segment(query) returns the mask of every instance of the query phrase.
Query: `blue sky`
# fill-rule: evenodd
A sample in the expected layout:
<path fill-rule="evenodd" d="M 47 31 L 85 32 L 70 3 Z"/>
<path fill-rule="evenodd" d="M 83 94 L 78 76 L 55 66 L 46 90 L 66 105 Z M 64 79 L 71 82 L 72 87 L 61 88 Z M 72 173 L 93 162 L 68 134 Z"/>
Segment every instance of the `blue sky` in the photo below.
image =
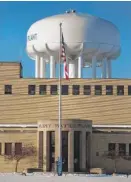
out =
<path fill-rule="evenodd" d="M 88 2 L 61 2 L 57 2 L 54 1 L 50 2 L 0 2 L 0 61 L 16 61 L 22 59 L 23 69 L 23 73 L 24 77 L 34 77 L 34 60 L 29 59 L 25 51 L 26 43 L 26 35 L 27 31 L 31 24 L 38 20 L 43 18 L 49 16 L 57 14 L 62 13 L 71 8 L 77 10 L 77 12 L 86 13 L 100 17 L 108 20 L 115 24 L 118 28 L 120 32 L 121 40 L 121 46 L 122 50 L 121 55 L 117 60 L 113 61 L 112 66 L 112 77 L 119 78 L 131 78 L 131 2 Z M 85 68 L 83 72 L 83 76 L 84 78 L 91 75 L 91 71 L 89 69 Z M 98 73 L 99 77 L 100 70 L 99 68 Z M 48 77 L 49 71 L 47 75 Z"/>

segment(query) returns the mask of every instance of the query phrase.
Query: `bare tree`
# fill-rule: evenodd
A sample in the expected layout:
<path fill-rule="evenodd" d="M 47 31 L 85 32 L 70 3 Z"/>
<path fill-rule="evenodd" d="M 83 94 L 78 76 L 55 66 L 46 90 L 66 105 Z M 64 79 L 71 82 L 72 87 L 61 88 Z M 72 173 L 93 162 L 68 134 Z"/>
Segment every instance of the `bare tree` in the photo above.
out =
<path fill-rule="evenodd" d="M 116 163 L 117 165 L 117 160 L 121 158 L 123 156 L 119 155 L 118 151 L 114 150 L 110 150 L 112 151 L 103 152 L 105 153 L 102 155 L 104 158 L 113 160 L 114 164 L 114 173 L 118 172 L 117 171 L 117 167 Z"/>
<path fill-rule="evenodd" d="M 128 154 L 130 153 L 125 153 L 127 154 L 120 156 L 125 160 L 131 161 L 131 155 Z"/>
<path fill-rule="evenodd" d="M 20 161 L 21 160 L 25 158 L 31 157 L 35 157 L 37 155 L 37 151 L 35 147 L 33 145 L 29 144 L 29 145 L 22 146 L 22 147 L 19 153 L 17 154 L 15 150 L 14 149 L 11 155 L 4 155 L 5 158 L 11 161 L 15 160 L 16 162 L 15 168 L 15 172 L 17 172 L 18 168 L 18 165 Z"/>

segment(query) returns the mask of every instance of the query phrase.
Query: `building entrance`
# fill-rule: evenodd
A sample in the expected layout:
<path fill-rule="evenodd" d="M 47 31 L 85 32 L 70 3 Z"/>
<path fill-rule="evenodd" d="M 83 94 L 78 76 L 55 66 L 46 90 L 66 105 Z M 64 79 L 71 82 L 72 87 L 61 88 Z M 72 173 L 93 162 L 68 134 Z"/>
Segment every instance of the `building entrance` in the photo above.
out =
<path fill-rule="evenodd" d="M 86 132 L 91 134 L 91 122 L 83 120 L 62 120 L 62 134 L 61 132 L 62 140 L 62 164 L 63 172 L 79 172 L 86 169 L 87 167 L 87 163 L 86 165 L 87 161 L 89 166 L 90 161 L 89 161 L 87 156 L 89 155 L 89 147 L 90 147 L 87 143 L 88 137 L 86 136 Z M 53 120 L 49 121 L 43 121 L 39 122 L 38 129 L 39 133 L 38 137 L 39 147 L 39 162 L 38 166 L 41 168 L 44 168 L 45 171 L 56 171 L 57 169 L 57 162 L 59 154 L 59 141 L 58 126 L 58 122 L 54 120 L 52 121 Z"/>

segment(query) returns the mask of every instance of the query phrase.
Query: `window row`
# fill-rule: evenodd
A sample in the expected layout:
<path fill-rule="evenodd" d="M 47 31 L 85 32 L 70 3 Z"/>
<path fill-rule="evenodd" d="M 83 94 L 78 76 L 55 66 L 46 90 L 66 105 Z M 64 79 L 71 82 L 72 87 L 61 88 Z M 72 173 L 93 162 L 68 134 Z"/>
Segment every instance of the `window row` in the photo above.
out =
<path fill-rule="evenodd" d="M 21 155 L 22 153 L 22 143 L 15 143 L 13 147 L 13 143 L 5 143 L 4 150 L 4 155 L 12 155 L 13 151 L 15 155 Z M 2 145 L 0 142 L 0 156 L 2 153 Z"/>
<path fill-rule="evenodd" d="M 83 85 L 83 95 L 91 95 L 91 86 L 89 85 Z M 28 85 L 28 94 L 31 95 L 35 95 L 36 93 L 36 85 Z M 39 85 L 39 94 L 42 95 L 46 95 L 47 93 L 47 85 Z M 72 94 L 75 95 L 79 95 L 80 93 L 80 85 L 72 85 Z M 102 85 L 95 85 L 94 88 L 94 94 L 97 95 L 102 95 Z M 53 95 L 57 95 L 58 93 L 58 86 L 56 85 L 50 85 L 50 94 Z M 61 88 L 61 94 L 64 95 L 68 95 L 69 93 L 69 85 L 62 85 Z M 113 86 L 111 85 L 106 85 L 106 95 L 113 95 Z M 123 85 L 119 85 L 118 87 L 117 85 L 117 95 L 124 95 L 124 87 Z M 5 85 L 5 94 L 12 94 L 12 85 Z M 129 85 L 128 88 L 128 95 L 131 95 L 131 85 Z"/>
<path fill-rule="evenodd" d="M 129 156 L 131 156 L 131 142 L 130 144 L 120 143 L 119 144 L 113 143 L 109 143 L 108 145 L 108 149 L 109 155 L 112 155 L 112 152 L 117 153 L 120 157 L 122 155 L 126 155 L 128 153 Z M 126 151 L 126 145 L 129 145 L 129 151 Z"/>

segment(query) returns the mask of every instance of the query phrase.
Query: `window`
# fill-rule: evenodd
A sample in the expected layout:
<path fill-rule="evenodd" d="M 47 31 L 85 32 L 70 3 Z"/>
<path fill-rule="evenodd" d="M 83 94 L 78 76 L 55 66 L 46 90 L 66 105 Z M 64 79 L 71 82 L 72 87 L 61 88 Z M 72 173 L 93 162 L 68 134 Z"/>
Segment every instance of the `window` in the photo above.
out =
<path fill-rule="evenodd" d="M 129 145 L 129 154 L 131 157 L 131 142 Z"/>
<path fill-rule="evenodd" d="M 84 95 L 90 95 L 91 93 L 91 87 L 88 85 L 84 85 L 84 89 L 83 87 L 84 91 Z"/>
<path fill-rule="evenodd" d="M 106 88 L 106 95 L 113 95 L 113 86 L 109 85 L 107 85 Z"/>
<path fill-rule="evenodd" d="M 5 94 L 12 94 L 12 85 L 5 85 Z"/>
<path fill-rule="evenodd" d="M 46 93 L 46 85 L 39 85 L 39 94 L 41 95 L 45 95 Z"/>
<path fill-rule="evenodd" d="M 22 143 L 15 143 L 15 155 L 21 155 L 22 153 Z"/>
<path fill-rule="evenodd" d="M 5 143 L 5 155 L 11 155 L 12 153 L 12 143 Z"/>
<path fill-rule="evenodd" d="M 124 86 L 117 86 L 117 95 L 124 95 Z"/>
<path fill-rule="evenodd" d="M 115 151 L 116 147 L 116 144 L 114 143 L 109 143 L 108 146 L 108 151 Z"/>
<path fill-rule="evenodd" d="M 96 85 L 95 88 L 95 95 L 102 95 L 102 86 L 100 85 Z"/>
<path fill-rule="evenodd" d="M 28 88 L 28 94 L 31 95 L 35 95 L 35 85 L 29 85 Z"/>
<path fill-rule="evenodd" d="M 128 88 L 128 95 L 131 95 L 131 85 L 129 85 Z"/>
<path fill-rule="evenodd" d="M 126 144 L 122 143 L 120 143 L 119 146 L 119 155 L 126 155 Z"/>
<path fill-rule="evenodd" d="M 68 95 L 68 85 L 62 85 L 62 95 Z"/>
<path fill-rule="evenodd" d="M 79 90 L 80 86 L 78 85 L 73 85 L 73 87 L 72 94 L 75 95 L 79 95 Z"/>
<path fill-rule="evenodd" d="M 99 156 L 99 152 L 96 152 L 96 156 Z"/>
<path fill-rule="evenodd" d="M 53 95 L 57 95 L 57 85 L 51 85 L 51 87 L 50 94 Z"/>
<path fill-rule="evenodd" d="M 115 143 L 109 143 L 108 146 L 108 155 L 110 156 L 114 156 L 115 155 L 116 145 Z"/>
<path fill-rule="evenodd" d="M 50 154 L 50 161 L 51 161 L 50 165 L 50 169 L 49 169 L 50 171 L 53 166 L 54 161 L 55 163 L 55 132 L 53 131 L 48 131 L 49 135 L 49 141 L 50 139 L 49 144 L 50 152 L 49 150 Z"/>

